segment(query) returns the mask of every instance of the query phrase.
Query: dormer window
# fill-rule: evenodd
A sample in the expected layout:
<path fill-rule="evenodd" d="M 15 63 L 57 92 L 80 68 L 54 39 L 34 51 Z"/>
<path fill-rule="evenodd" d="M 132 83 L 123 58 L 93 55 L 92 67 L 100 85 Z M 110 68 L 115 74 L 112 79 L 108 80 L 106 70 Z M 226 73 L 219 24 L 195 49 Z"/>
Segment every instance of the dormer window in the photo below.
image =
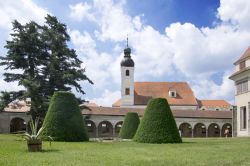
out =
<path fill-rule="evenodd" d="M 126 70 L 126 76 L 129 76 L 129 70 Z"/>
<path fill-rule="evenodd" d="M 176 98 L 177 94 L 176 95 L 176 91 L 172 90 L 170 91 L 169 92 L 169 96 L 173 98 Z"/>

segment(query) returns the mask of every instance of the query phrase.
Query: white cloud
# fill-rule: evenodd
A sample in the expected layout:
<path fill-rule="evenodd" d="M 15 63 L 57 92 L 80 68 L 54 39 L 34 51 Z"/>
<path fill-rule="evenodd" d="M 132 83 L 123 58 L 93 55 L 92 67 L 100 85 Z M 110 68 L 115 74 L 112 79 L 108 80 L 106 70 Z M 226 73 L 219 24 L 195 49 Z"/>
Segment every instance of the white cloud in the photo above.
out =
<path fill-rule="evenodd" d="M 18 86 L 18 82 L 7 82 L 2 79 L 0 79 L 0 83 L 1 89 L 0 91 L 15 91 L 24 90 L 24 87 L 22 86 Z"/>
<path fill-rule="evenodd" d="M 218 8 L 218 12 L 217 17 L 221 19 L 224 22 L 229 22 L 233 24 L 238 26 L 239 28 L 248 29 L 249 31 L 250 24 L 249 20 L 250 6 L 250 1 L 246 0 L 220 0 L 220 7 Z"/>
<path fill-rule="evenodd" d="M 250 41 L 250 33 L 243 31 L 238 31 L 234 29 L 234 27 L 223 26 L 223 25 L 211 29 L 209 28 L 204 28 L 200 29 L 189 23 L 182 24 L 178 23 L 175 23 L 166 28 L 166 33 L 169 38 L 174 49 L 174 63 L 179 70 L 180 70 L 187 76 L 197 75 L 202 74 L 212 74 L 216 72 L 224 71 L 232 68 L 233 62 L 242 50 L 246 49 Z M 225 63 L 224 59 L 227 59 L 226 63 Z"/>
<path fill-rule="evenodd" d="M 172 66 L 173 60 L 173 54 L 171 46 L 172 47 L 169 40 L 166 36 L 161 34 L 151 26 L 144 26 L 141 31 L 138 31 L 133 34 L 130 38 L 130 42 L 133 47 L 134 55 L 133 57 L 136 63 L 136 76 L 140 81 L 144 78 L 149 76 L 154 77 L 160 77 L 166 75 L 172 74 L 173 72 Z"/>
<path fill-rule="evenodd" d="M 100 0 L 94 0 L 90 3 L 84 2 L 70 5 L 70 17 L 77 21 L 82 21 L 86 19 L 97 24 L 99 28 L 95 30 L 96 39 L 88 32 L 81 32 L 76 30 L 70 31 L 72 42 L 84 63 L 83 67 L 86 67 L 86 74 L 93 80 L 95 84 L 93 88 L 102 93 L 93 99 L 102 105 L 109 105 L 119 98 L 120 94 L 119 90 L 115 91 L 108 90 L 109 88 L 114 90 L 113 86 L 119 87 L 120 83 L 120 62 L 123 55 L 122 50 L 127 34 L 129 35 L 129 44 L 132 48 L 132 56 L 135 61 L 135 73 L 137 81 L 141 81 L 153 79 L 164 81 L 169 81 L 168 77 L 174 77 L 174 79 L 185 78 L 191 85 L 197 97 L 204 98 L 219 98 L 231 100 L 233 95 L 233 87 L 232 82 L 228 78 L 232 71 L 233 67 L 232 63 L 241 55 L 248 46 L 250 42 L 250 24 L 249 20 L 250 10 L 250 1 L 240 0 L 222 0 L 216 16 L 223 22 L 217 24 L 212 28 L 205 27 L 199 28 L 190 23 L 174 23 L 166 28 L 165 33 L 161 33 L 149 25 L 143 22 L 143 13 L 133 17 L 127 14 L 124 8 L 126 1 Z M 31 0 L 22 0 L 18 1 L 0 1 L 0 28 L 10 30 L 12 21 L 16 19 L 23 23 L 32 20 L 42 23 L 48 11 L 40 7 Z M 97 51 L 96 40 L 107 42 L 113 42 L 116 47 L 110 48 L 110 52 Z M 0 79 L 0 86 L 12 89 L 18 88 L 16 84 L 9 86 Z M 222 82 L 215 81 L 213 75 L 219 72 L 222 73 Z"/>
<path fill-rule="evenodd" d="M 90 13 L 91 8 L 92 10 L 91 4 L 90 6 L 87 2 L 83 3 L 81 2 L 79 3 L 78 3 L 74 5 L 69 5 L 71 11 L 70 16 L 73 19 L 77 21 L 81 21 L 85 18 L 91 21 L 95 21 L 95 19 L 94 15 Z"/>
<path fill-rule="evenodd" d="M 132 17 L 125 12 L 124 7 L 125 1 L 120 2 L 99 0 L 94 0 L 93 3 L 89 3 L 88 10 L 84 9 L 85 16 L 90 15 L 94 17 L 99 28 L 95 32 L 97 39 L 104 42 L 110 41 L 114 43 L 115 47 L 109 50 L 116 52 L 123 47 L 121 42 L 125 43 L 126 35 L 129 34 L 129 44 L 132 48 L 132 56 L 135 62 L 135 70 L 136 80 L 139 81 L 155 78 L 165 81 L 169 81 L 168 77 L 174 77 L 175 80 L 184 79 L 189 82 L 198 98 L 219 99 L 226 99 L 231 101 L 233 97 L 233 83 L 227 77 L 232 73 L 233 63 L 244 51 L 248 46 L 250 42 L 250 24 L 248 20 L 250 13 L 250 3 L 242 0 L 237 1 L 231 0 L 221 0 L 221 4 L 218 10 L 217 16 L 222 22 L 217 22 L 213 28 L 206 27 L 200 28 L 190 23 L 174 23 L 167 27 L 163 34 L 149 25 L 145 24 L 142 20 L 143 14 Z M 94 67 L 91 65 L 86 70 L 92 69 L 90 74 L 98 83 L 102 83 L 102 88 L 109 86 L 104 82 L 109 81 L 109 84 L 120 84 L 120 68 L 119 63 L 123 55 L 121 52 L 120 56 L 115 58 L 112 53 L 98 53 L 94 45 L 87 34 L 83 32 L 84 39 L 80 38 L 78 42 L 87 47 L 86 41 L 91 41 L 88 45 L 93 45 L 86 49 L 88 53 L 86 60 L 87 65 L 97 63 Z M 108 91 L 103 91 L 101 98 L 107 97 Z M 212 77 L 218 73 L 223 73 L 220 78 Z M 108 99 L 102 99 L 104 101 L 109 103 Z M 222 79 L 222 82 L 219 81 L 214 79 Z M 99 98 L 94 99 L 99 100 Z"/>
<path fill-rule="evenodd" d="M 202 77 L 197 83 L 192 86 L 193 90 L 200 99 L 223 99 L 227 100 L 233 104 L 234 104 L 232 99 L 234 95 L 234 93 L 233 82 L 227 78 L 231 75 L 232 71 L 231 69 L 231 71 L 227 71 L 223 76 L 221 85 L 216 84 L 213 80 L 205 78 L 202 79 Z"/>
<path fill-rule="evenodd" d="M 72 30 L 74 31 L 69 31 L 71 38 L 72 43 L 79 49 L 79 48 L 81 49 L 85 49 L 80 51 L 85 51 L 86 49 L 86 51 L 90 49 L 95 49 L 96 45 L 95 41 L 92 38 L 89 33 L 85 31 L 82 35 L 78 30 Z"/>
<path fill-rule="evenodd" d="M 110 91 L 106 89 L 105 89 L 101 96 L 100 97 L 91 99 L 90 102 L 92 102 L 96 103 L 101 106 L 111 106 L 112 104 L 113 103 L 120 98 L 121 94 L 120 91 Z"/>
<path fill-rule="evenodd" d="M 4 1 L 0 1 L 0 28 L 7 29 L 9 30 L 11 27 L 11 22 L 15 19 L 22 23 L 25 23 L 30 21 L 33 20 L 39 23 L 43 23 L 44 22 L 44 18 L 49 12 L 45 9 L 40 7 L 32 1 L 30 0 L 20 0 L 14 1 L 2 0 Z"/>
<path fill-rule="evenodd" d="M 100 53 L 98 53 L 95 47 L 96 47 L 96 43 L 95 42 L 88 32 L 84 32 L 82 33 L 77 30 L 72 30 L 74 31 L 70 31 L 71 40 L 74 45 L 78 55 L 79 55 L 81 60 L 84 62 L 81 67 L 85 68 L 86 66 L 86 74 L 94 83 L 93 87 L 96 91 L 97 90 L 103 89 L 110 84 L 111 76 L 112 78 L 111 72 L 109 72 L 109 69 L 112 65 L 114 61 L 113 60 L 112 55 L 109 54 L 104 52 Z"/>
<path fill-rule="evenodd" d="M 125 38 L 127 34 L 133 34 L 134 32 L 134 27 L 136 26 L 138 29 L 140 25 L 140 19 L 136 18 L 134 19 L 135 24 L 133 23 L 132 19 L 129 15 L 125 14 L 123 9 L 124 3 L 115 3 L 111 0 L 95 0 L 93 6 L 96 10 L 97 15 L 99 16 L 98 23 L 100 27 L 100 31 L 96 31 L 96 35 L 100 40 L 104 41 L 108 39 L 110 39 L 116 42 L 120 41 L 124 41 Z"/>

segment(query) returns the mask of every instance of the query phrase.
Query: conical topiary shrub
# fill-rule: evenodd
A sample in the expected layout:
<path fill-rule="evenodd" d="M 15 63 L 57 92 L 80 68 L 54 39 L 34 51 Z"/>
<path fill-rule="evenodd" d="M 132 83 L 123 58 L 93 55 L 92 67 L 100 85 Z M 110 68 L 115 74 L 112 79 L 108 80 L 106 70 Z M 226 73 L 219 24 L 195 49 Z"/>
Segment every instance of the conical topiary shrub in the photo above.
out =
<path fill-rule="evenodd" d="M 59 141 L 88 141 L 88 137 L 86 127 L 79 106 L 78 102 L 75 97 L 72 93 L 68 92 L 58 91 L 60 92 L 55 92 L 51 99 L 48 111 L 44 120 L 43 127 L 45 128 L 43 132 L 43 135 L 51 136 L 54 140 Z"/>
<path fill-rule="evenodd" d="M 135 112 L 128 112 L 125 117 L 124 121 L 122 125 L 122 127 L 119 134 L 119 137 L 123 139 L 131 139 L 133 138 L 135 134 L 137 129 L 140 122 L 140 120 L 138 114 Z"/>
<path fill-rule="evenodd" d="M 166 99 L 162 98 L 157 98 L 149 101 L 143 117 L 140 124 L 134 137 L 134 141 L 138 142 L 147 143 L 181 143 L 182 141 L 177 128 L 175 120 L 173 116 L 170 108 Z"/>

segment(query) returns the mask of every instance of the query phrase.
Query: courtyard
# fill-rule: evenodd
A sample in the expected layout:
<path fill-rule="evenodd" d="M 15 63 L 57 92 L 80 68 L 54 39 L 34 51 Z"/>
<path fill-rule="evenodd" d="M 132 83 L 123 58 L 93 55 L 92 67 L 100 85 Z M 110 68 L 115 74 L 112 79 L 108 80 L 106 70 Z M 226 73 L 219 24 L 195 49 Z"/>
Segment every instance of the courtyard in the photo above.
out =
<path fill-rule="evenodd" d="M 184 143 L 182 144 L 146 144 L 127 141 L 123 142 L 115 141 L 110 141 L 96 142 L 92 141 L 84 143 L 82 142 L 77 143 L 61 142 L 52 142 L 52 146 L 50 147 L 48 142 L 43 142 L 43 152 L 31 153 L 27 151 L 26 142 L 15 135 L 7 134 L 0 134 L 0 165 L 8 166 L 13 165 L 30 165 L 34 166 L 39 165 L 99 165 L 115 166 L 124 165 L 173 165 L 229 165 L 250 165 L 250 138 L 201 138 L 203 139 L 195 138 L 189 138 L 183 139 Z"/>

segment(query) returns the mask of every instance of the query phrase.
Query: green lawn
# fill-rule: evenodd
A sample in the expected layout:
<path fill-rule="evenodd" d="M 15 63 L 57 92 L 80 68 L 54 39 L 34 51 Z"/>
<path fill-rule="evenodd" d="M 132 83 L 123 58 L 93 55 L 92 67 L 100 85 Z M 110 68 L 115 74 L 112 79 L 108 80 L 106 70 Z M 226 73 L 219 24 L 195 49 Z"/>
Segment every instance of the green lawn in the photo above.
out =
<path fill-rule="evenodd" d="M 218 165 L 233 165 L 237 166 L 242 165 L 250 165 L 250 138 L 232 138 L 226 139 L 222 138 L 214 139 L 184 139 L 184 143 L 180 144 L 144 144 L 132 142 L 100 142 L 76 143 L 54 142 L 53 141 L 51 149 L 48 142 L 45 142 L 43 146 L 44 151 L 42 152 L 31 153 L 27 151 L 26 142 L 22 140 L 14 135 L 0 135 L 0 166 L 17 165 L 29 165 L 33 166 L 40 165 L 71 165 L 75 166 L 80 165 L 98 165 L 117 166 L 122 165 L 126 166 L 131 165 L 141 165 L 145 166 L 150 165 L 154 166 L 157 165 L 200 165 L 207 165 L 211 166 Z"/>

